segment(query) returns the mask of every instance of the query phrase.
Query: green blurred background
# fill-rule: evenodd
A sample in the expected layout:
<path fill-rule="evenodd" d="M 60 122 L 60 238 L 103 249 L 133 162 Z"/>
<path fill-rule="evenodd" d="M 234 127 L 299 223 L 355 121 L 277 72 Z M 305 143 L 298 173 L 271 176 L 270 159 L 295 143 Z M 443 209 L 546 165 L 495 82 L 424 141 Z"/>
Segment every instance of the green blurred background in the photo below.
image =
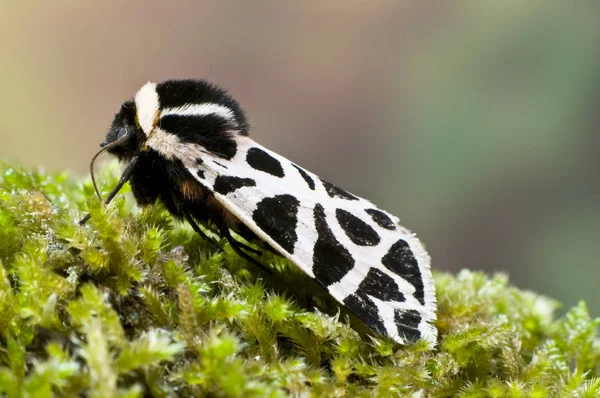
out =
<path fill-rule="evenodd" d="M 507 272 L 515 285 L 553 296 L 569 306 L 586 298 L 593 314 L 600 315 L 600 247 L 599 110 L 600 102 L 600 2 L 368 1 L 144 1 L 130 2 L 54 1 L 2 2 L 0 6 L 0 157 L 51 170 L 68 169 L 86 177 L 89 159 L 98 148 L 114 113 L 145 81 L 189 77 L 207 78 L 228 88 L 247 110 L 256 140 L 322 176 L 394 213 L 428 245 L 435 269 L 455 272 L 462 268 Z"/>

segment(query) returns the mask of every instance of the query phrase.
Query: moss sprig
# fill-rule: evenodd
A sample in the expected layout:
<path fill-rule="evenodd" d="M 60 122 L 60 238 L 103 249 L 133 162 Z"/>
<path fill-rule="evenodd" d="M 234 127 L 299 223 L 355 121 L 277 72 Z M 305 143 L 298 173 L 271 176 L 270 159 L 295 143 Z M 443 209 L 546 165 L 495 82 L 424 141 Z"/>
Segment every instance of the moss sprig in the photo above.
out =
<path fill-rule="evenodd" d="M 199 237 L 186 225 L 173 220 L 160 204 L 138 209 L 127 194 L 119 195 L 108 208 L 101 206 L 88 180 L 78 181 L 64 173 L 50 174 L 0 162 L 0 395 L 11 397 L 89 396 L 116 397 L 218 396 L 225 397 L 345 396 L 350 397 L 394 396 L 525 397 L 600 396 L 600 341 L 597 335 L 598 319 L 591 318 L 584 301 L 557 319 L 554 313 L 559 304 L 549 298 L 511 287 L 505 275 L 490 275 L 464 270 L 457 275 L 435 274 L 438 302 L 438 344 L 433 348 L 422 342 L 403 347 L 361 325 L 292 264 L 256 245 L 273 274 L 267 274 L 237 256 L 223 240 L 218 246 Z M 118 180 L 118 168 L 112 163 L 100 171 L 104 196 Z M 85 228 L 75 222 L 88 210 L 92 218 Z"/>

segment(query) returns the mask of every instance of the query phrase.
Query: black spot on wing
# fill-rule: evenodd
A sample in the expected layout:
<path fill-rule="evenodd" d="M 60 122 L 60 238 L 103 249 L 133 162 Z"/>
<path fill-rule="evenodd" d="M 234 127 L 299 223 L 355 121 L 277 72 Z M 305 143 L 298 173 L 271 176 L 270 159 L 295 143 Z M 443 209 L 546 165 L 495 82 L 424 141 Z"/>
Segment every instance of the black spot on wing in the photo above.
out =
<path fill-rule="evenodd" d="M 285 176 L 285 174 L 280 162 L 269 154 L 261 149 L 254 147 L 248 150 L 247 154 L 246 159 L 249 165 L 253 168 L 257 170 L 262 171 L 280 178 Z"/>
<path fill-rule="evenodd" d="M 284 249 L 289 253 L 293 254 L 295 244 L 297 240 L 296 228 L 297 222 L 297 213 L 300 202 L 292 195 L 285 194 L 263 199 L 257 205 L 257 209 L 252 213 L 252 218 L 258 227 L 268 235 Z"/>
<path fill-rule="evenodd" d="M 214 191 L 222 195 L 226 195 L 240 188 L 250 186 L 255 186 L 256 184 L 254 180 L 249 178 L 242 178 L 234 176 L 225 176 L 219 175 L 216 179 L 214 185 Z"/>
<path fill-rule="evenodd" d="M 339 188 L 332 184 L 326 181 L 322 180 L 321 181 L 329 196 L 333 198 L 333 197 L 337 197 L 349 200 L 357 200 L 359 199 L 355 196 L 340 188 Z"/>
<path fill-rule="evenodd" d="M 415 342 L 422 336 L 418 328 L 421 318 L 421 316 L 419 312 L 415 310 L 408 310 L 396 309 L 395 312 L 395 318 L 394 316 L 395 323 L 398 329 L 398 334 L 405 339 L 410 342 Z"/>
<path fill-rule="evenodd" d="M 176 135 L 183 144 L 190 143 L 197 144 L 203 147 L 208 151 L 216 155 L 230 160 L 237 152 L 237 144 L 235 139 L 235 135 L 231 130 L 237 128 L 231 121 L 216 114 L 209 114 L 200 116 L 190 115 L 166 115 L 161 117 L 159 122 L 160 128 L 170 134 Z"/>
<path fill-rule="evenodd" d="M 311 190 L 315 190 L 315 183 L 313 179 L 301 168 L 298 166 L 294 164 L 292 164 L 298 171 L 299 173 L 305 181 Z"/>
<path fill-rule="evenodd" d="M 393 301 L 404 302 L 405 300 L 404 296 L 400 291 L 395 281 L 387 274 L 375 268 L 370 268 L 366 276 L 360 284 L 355 294 L 362 297 L 368 295 L 383 301 Z"/>
<path fill-rule="evenodd" d="M 362 220 L 346 210 L 337 208 L 336 211 L 336 217 L 342 228 L 346 234 L 354 244 L 362 246 L 376 246 L 380 241 L 380 237 L 374 229 Z"/>
<path fill-rule="evenodd" d="M 420 303 L 424 305 L 424 287 L 421 272 L 419 268 L 418 263 L 413 254 L 407 242 L 401 239 L 392 245 L 388 252 L 382 259 L 382 264 L 388 269 L 404 279 L 414 286 L 415 290 L 414 296 Z"/>
<path fill-rule="evenodd" d="M 317 231 L 317 240 L 314 247 L 313 258 L 313 272 L 318 281 L 328 286 L 340 280 L 353 268 L 355 261 L 348 250 L 336 239 L 327 223 L 323 206 L 320 204 L 316 204 L 314 211 L 315 226 Z"/>
<path fill-rule="evenodd" d="M 388 334 L 381 317 L 379 309 L 370 297 L 373 297 L 379 300 L 387 302 L 391 301 L 404 302 L 405 299 L 394 280 L 387 274 L 375 268 L 370 268 L 366 276 L 360 284 L 356 292 L 350 295 L 344 299 L 344 304 L 356 315 L 368 325 L 383 334 Z"/>
<path fill-rule="evenodd" d="M 205 178 L 204 171 L 200 169 L 197 172 L 198 178 L 199 176 L 202 180 L 203 179 Z M 202 165 L 204 163 L 202 159 L 197 157 L 196 162 L 198 165 Z"/>
<path fill-rule="evenodd" d="M 375 223 L 376 223 L 381 227 L 390 230 L 395 230 L 396 227 L 393 221 L 387 214 L 380 210 L 371 208 L 372 209 L 365 209 L 365 212 L 369 214 Z"/>
<path fill-rule="evenodd" d="M 351 294 L 344 299 L 344 305 L 353 313 L 366 324 L 381 334 L 387 334 L 385 326 L 377 308 L 374 302 L 367 297 L 360 297 L 355 294 Z"/>

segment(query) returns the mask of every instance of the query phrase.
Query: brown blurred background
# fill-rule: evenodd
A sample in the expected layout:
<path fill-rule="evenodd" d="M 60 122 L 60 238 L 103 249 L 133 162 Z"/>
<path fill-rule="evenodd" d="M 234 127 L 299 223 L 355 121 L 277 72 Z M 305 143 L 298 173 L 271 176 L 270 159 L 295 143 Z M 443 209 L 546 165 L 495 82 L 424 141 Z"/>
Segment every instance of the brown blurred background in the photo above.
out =
<path fill-rule="evenodd" d="M 516 285 L 556 297 L 569 306 L 585 297 L 593 313 L 600 316 L 600 245 L 599 112 L 600 102 L 600 2 L 501 2 L 357 1 L 197 1 L 78 2 L 64 1 L 3 2 L 0 8 L 0 157 L 51 170 L 69 169 L 86 177 L 88 161 L 102 139 L 114 113 L 145 81 L 189 77 L 207 78 L 228 88 L 248 112 L 254 139 L 318 174 L 398 215 L 405 225 L 419 234 L 432 255 L 434 269 L 455 272 L 462 268 L 506 272 Z"/>

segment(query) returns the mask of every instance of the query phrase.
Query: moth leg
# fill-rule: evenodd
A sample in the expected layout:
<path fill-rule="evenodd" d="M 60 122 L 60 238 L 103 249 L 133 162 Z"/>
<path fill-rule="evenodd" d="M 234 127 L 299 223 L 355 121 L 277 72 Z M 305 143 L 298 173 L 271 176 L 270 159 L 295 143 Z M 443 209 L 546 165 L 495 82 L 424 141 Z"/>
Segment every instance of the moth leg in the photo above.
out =
<path fill-rule="evenodd" d="M 251 242 L 259 240 L 256 234 L 246 226 L 241 223 L 236 225 L 235 232 L 247 241 Z M 258 255 L 262 255 L 261 251 L 248 246 L 240 242 L 237 242 L 243 246 L 245 250 Z"/>
<path fill-rule="evenodd" d="M 251 249 L 254 253 L 256 250 L 248 247 L 240 242 L 236 241 L 231 234 L 227 226 L 223 226 L 221 229 L 221 234 L 227 239 L 231 246 L 234 251 L 241 257 L 245 259 L 255 265 L 259 267 L 269 274 L 273 272 L 263 264 L 259 262 L 255 259 L 243 251 L 242 248 Z"/>
<path fill-rule="evenodd" d="M 232 235 L 231 237 L 236 243 L 239 247 L 247 251 L 256 255 L 262 255 L 262 253 L 260 250 L 252 248 L 245 244 L 234 239 Z"/>
<path fill-rule="evenodd" d="M 211 238 L 204 233 L 199 227 L 190 215 L 186 212 L 184 215 L 186 220 L 191 226 L 194 231 L 204 239 L 216 245 L 217 243 Z"/>
<path fill-rule="evenodd" d="M 215 244 L 218 244 L 215 240 L 211 238 L 203 232 L 195 221 L 188 213 L 184 213 L 186 221 L 191 225 L 192 229 L 204 239 L 209 241 Z M 240 247 L 254 254 L 261 255 L 262 253 L 258 250 L 250 247 L 240 242 L 234 240 L 238 245 Z M 224 232 L 221 230 L 221 235 Z"/>

